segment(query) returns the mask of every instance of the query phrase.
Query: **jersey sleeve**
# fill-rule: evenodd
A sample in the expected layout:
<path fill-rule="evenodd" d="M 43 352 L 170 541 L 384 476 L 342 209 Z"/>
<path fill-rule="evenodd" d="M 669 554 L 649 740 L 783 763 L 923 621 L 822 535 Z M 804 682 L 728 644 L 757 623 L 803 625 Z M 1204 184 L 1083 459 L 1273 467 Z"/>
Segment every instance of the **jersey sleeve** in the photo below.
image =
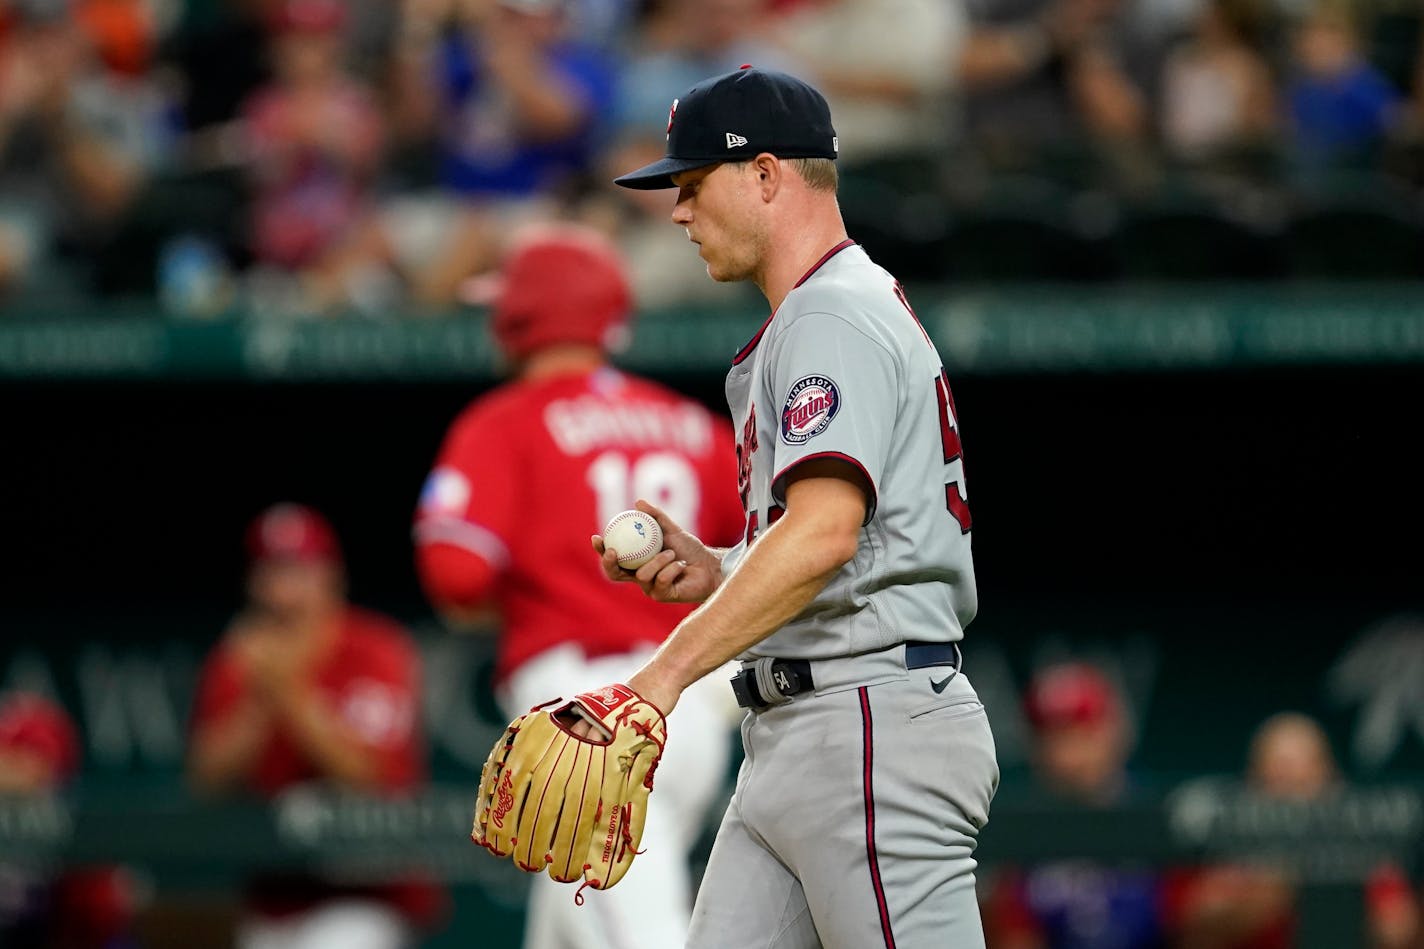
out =
<path fill-rule="evenodd" d="M 507 566 L 510 557 L 508 544 L 514 513 L 518 508 L 517 466 L 510 457 L 496 420 L 486 413 L 467 413 L 452 428 L 423 487 L 415 516 L 414 536 L 418 574 L 429 597 L 438 604 L 476 607 L 488 596 L 495 577 Z"/>
<path fill-rule="evenodd" d="M 778 337 L 768 368 L 770 389 L 778 415 L 772 457 L 772 498 L 784 506 L 786 476 L 797 464 L 813 459 L 837 458 L 859 469 L 872 488 L 865 520 L 872 518 L 889 449 L 889 440 L 899 397 L 900 380 L 895 358 L 883 345 L 871 339 L 834 314 L 811 313 L 800 316 Z"/>

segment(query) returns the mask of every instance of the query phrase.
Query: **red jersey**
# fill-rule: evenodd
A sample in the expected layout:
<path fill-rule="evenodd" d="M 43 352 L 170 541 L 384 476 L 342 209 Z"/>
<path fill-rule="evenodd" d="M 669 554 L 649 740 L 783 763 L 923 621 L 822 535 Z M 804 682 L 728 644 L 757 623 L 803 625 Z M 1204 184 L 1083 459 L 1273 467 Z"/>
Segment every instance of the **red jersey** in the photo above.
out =
<path fill-rule="evenodd" d="M 359 735 L 381 763 L 380 780 L 383 791 L 394 794 L 415 790 L 425 779 L 425 755 L 419 726 L 420 664 L 416 643 L 398 623 L 369 611 L 349 606 L 340 617 L 336 643 L 315 672 L 315 682 L 347 727 Z M 339 885 L 299 873 L 262 875 L 248 881 L 246 897 L 251 908 L 272 917 L 304 911 L 328 900 L 350 897 L 376 899 L 392 904 L 417 925 L 428 925 L 444 911 L 444 892 L 422 875 L 367 885 Z M 248 688 L 245 673 L 231 648 L 223 642 L 210 655 L 201 674 L 193 715 L 194 731 L 221 720 L 241 706 Z M 307 760 L 290 734 L 278 727 L 268 739 L 248 781 L 252 790 L 271 797 L 290 785 L 322 778 L 321 773 Z"/>
<path fill-rule="evenodd" d="M 452 424 L 421 496 L 415 523 L 418 568 L 427 592 L 435 603 L 471 607 L 492 602 L 504 620 L 495 677 L 502 679 L 540 652 L 565 643 L 578 643 L 591 659 L 661 642 L 692 606 L 652 602 L 636 585 L 608 582 L 588 541 L 615 514 L 631 508 L 639 497 L 649 500 L 710 545 L 732 545 L 744 531 L 744 515 L 736 489 L 736 461 L 731 425 L 697 402 L 654 383 L 605 367 L 592 372 L 510 383 L 473 402 Z"/>
<path fill-rule="evenodd" d="M 316 683 L 343 720 L 381 758 L 381 787 L 390 793 L 410 790 L 421 784 L 425 776 L 423 747 L 419 734 L 419 656 L 412 638 L 396 622 L 364 610 L 349 607 L 340 617 L 336 644 L 315 672 Z M 222 642 L 209 657 L 202 672 L 194 708 L 194 730 L 227 717 L 243 703 L 249 685 L 232 649 Z M 289 734 L 278 727 L 267 742 L 249 780 L 252 790 L 271 797 L 290 785 L 322 777 Z"/>

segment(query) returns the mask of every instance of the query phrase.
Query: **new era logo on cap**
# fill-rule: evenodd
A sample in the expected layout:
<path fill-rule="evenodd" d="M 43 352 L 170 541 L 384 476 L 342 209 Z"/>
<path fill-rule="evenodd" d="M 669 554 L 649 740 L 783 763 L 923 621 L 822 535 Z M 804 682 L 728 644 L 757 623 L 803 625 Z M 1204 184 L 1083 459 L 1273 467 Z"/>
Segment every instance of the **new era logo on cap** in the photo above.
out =
<path fill-rule="evenodd" d="M 764 151 L 780 158 L 837 158 L 838 144 L 825 98 L 805 81 L 783 73 L 747 67 L 699 82 L 673 103 L 670 114 L 665 158 L 616 179 L 618 185 L 638 189 L 673 188 L 672 175 L 726 161 L 744 161 Z"/>

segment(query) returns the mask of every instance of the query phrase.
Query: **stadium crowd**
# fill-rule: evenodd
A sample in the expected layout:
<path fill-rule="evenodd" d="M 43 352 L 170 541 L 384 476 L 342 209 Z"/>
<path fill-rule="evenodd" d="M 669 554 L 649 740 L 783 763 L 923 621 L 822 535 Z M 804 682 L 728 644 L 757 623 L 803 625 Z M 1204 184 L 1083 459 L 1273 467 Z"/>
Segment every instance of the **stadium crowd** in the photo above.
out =
<path fill-rule="evenodd" d="M 1311 235 L 1270 241 L 1309 213 L 1346 209 L 1355 228 L 1375 227 L 1366 274 L 1414 273 L 1424 88 L 1417 8 L 1382 0 L 388 0 L 0 0 L 0 285 L 10 306 L 158 294 L 173 312 L 204 315 L 233 307 L 280 313 L 359 312 L 379 316 L 459 305 L 472 277 L 492 269 L 507 238 L 525 221 L 576 217 L 612 233 L 630 256 L 640 304 L 654 307 L 722 293 L 668 234 L 669 194 L 614 190 L 608 179 L 662 148 L 668 104 L 695 80 L 750 62 L 801 74 L 828 92 L 839 131 L 844 208 L 853 233 L 908 280 L 944 277 L 1275 276 L 1351 265 L 1332 252 L 1310 255 Z M 1341 230 L 1315 217 L 1316 234 Z"/>

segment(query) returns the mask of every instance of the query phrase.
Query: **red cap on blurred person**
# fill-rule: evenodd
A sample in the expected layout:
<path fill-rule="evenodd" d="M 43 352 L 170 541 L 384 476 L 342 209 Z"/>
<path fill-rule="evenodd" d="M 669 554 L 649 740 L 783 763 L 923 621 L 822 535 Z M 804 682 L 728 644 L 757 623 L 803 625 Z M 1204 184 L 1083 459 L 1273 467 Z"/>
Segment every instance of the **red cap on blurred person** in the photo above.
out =
<path fill-rule="evenodd" d="M 28 692 L 14 692 L 0 698 L 0 749 L 28 751 L 37 755 L 49 764 L 56 784 L 63 784 L 76 774 L 80 760 L 80 746 L 76 730 L 65 710 L 50 699 Z"/>
<path fill-rule="evenodd" d="M 492 330 L 500 348 L 511 358 L 519 361 L 542 347 L 558 343 L 586 343 L 611 351 L 621 346 L 632 307 L 632 290 L 622 261 L 615 247 L 595 230 L 576 225 L 555 225 L 533 229 L 513 246 L 498 276 L 485 284 L 483 296 L 493 302 Z"/>
<path fill-rule="evenodd" d="M 1067 663 L 1049 667 L 1036 674 L 1027 689 L 1024 700 L 1025 710 L 1033 726 L 1037 729 L 1077 724 L 1097 723 L 1118 713 L 1119 705 L 1116 689 L 1100 669 L 1085 663 Z"/>
<path fill-rule="evenodd" d="M 272 506 L 260 514 L 249 527 L 246 537 L 247 553 L 253 562 L 280 559 L 322 562 L 340 564 L 342 559 L 340 547 L 334 530 L 328 520 L 312 508 L 292 503 L 283 503 Z"/>
<path fill-rule="evenodd" d="M 326 34 L 340 31 L 345 27 L 347 16 L 346 3 L 342 0 L 281 0 L 272 19 L 272 28 L 279 33 L 305 33 Z"/>

